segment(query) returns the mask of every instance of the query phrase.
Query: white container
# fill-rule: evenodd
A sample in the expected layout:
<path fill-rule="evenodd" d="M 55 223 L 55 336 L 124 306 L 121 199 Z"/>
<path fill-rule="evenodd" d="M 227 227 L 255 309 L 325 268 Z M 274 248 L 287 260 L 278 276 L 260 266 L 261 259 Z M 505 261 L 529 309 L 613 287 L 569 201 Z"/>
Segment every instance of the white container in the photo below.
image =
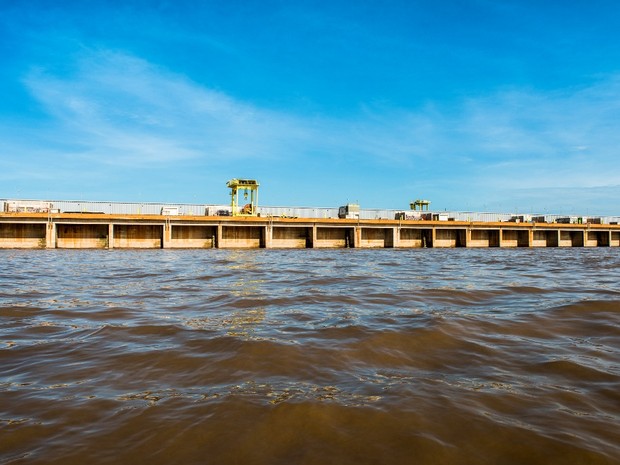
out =
<path fill-rule="evenodd" d="M 179 215 L 179 208 L 177 207 L 162 207 L 161 211 L 161 215 L 166 216 L 175 216 Z"/>

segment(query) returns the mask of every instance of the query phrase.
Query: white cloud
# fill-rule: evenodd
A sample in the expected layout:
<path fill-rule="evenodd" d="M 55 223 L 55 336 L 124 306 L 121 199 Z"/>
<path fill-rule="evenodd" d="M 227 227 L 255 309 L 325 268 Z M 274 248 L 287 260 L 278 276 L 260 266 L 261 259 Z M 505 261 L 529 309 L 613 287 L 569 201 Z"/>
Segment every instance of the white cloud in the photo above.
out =
<path fill-rule="evenodd" d="M 100 53 L 82 62 L 79 73 L 68 78 L 49 76 L 39 71 L 31 74 L 26 81 L 30 90 L 55 119 L 62 137 L 69 137 L 74 143 L 85 147 L 80 156 L 100 160 L 104 163 L 126 165 L 146 163 L 165 163 L 194 158 L 203 158 L 211 160 L 259 157 L 269 159 L 283 133 L 289 138 L 303 137 L 303 131 L 299 123 L 282 114 L 277 114 L 236 101 L 221 93 L 204 88 L 181 77 L 162 70 L 142 60 L 120 54 Z"/>
<path fill-rule="evenodd" d="M 377 179 L 377 183 L 387 185 L 413 178 L 437 189 L 467 188 L 471 195 L 480 195 L 481 184 L 487 192 L 504 192 L 508 197 L 521 190 L 553 188 L 577 189 L 620 185 L 617 155 L 620 139 L 618 126 L 620 111 L 620 77 L 602 80 L 587 87 L 547 93 L 514 89 L 449 104 L 440 102 L 416 109 L 399 109 L 369 106 L 361 109 L 355 118 L 339 119 L 323 115 L 310 117 L 258 107 L 204 86 L 135 57 L 113 52 L 95 52 L 83 58 L 75 74 L 67 76 L 50 75 L 40 70 L 33 71 L 24 82 L 52 119 L 48 132 L 39 130 L 39 141 L 13 141 L 15 152 L 55 154 L 55 160 L 68 170 L 78 162 L 102 169 L 106 166 L 129 168 L 145 166 L 166 171 L 179 162 L 225 167 L 231 164 L 275 162 L 288 165 L 302 174 L 308 158 L 328 164 L 335 159 L 352 169 L 350 173 L 343 171 L 343 181 L 365 169 L 367 178 L 375 175 L 373 167 L 393 172 L 393 179 Z"/>
<path fill-rule="evenodd" d="M 620 173 L 617 167 L 617 149 L 620 145 L 620 132 L 617 128 L 620 111 L 620 80 L 610 79 L 582 89 L 572 89 L 548 94 L 520 91 L 499 93 L 491 99 L 470 101 L 460 118 L 465 126 L 465 137 L 472 144 L 471 149 L 480 153 L 483 166 L 482 177 L 494 172 L 505 185 L 540 187 L 568 187 L 612 185 L 620 184 Z"/>

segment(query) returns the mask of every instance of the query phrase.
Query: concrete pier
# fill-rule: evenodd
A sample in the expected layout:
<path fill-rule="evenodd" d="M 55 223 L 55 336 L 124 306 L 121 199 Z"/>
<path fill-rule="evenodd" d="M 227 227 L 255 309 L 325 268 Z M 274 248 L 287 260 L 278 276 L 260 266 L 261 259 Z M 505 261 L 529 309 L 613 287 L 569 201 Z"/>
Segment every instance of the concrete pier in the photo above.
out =
<path fill-rule="evenodd" d="M 505 248 L 528 247 L 620 247 L 620 225 L 599 224 L 521 223 L 498 222 L 371 220 L 196 216 L 122 215 L 66 213 L 0 213 L 0 248 L 121 249 L 134 248 L 232 248 L 236 249 L 261 248 L 413 248 L 501 247 Z"/>

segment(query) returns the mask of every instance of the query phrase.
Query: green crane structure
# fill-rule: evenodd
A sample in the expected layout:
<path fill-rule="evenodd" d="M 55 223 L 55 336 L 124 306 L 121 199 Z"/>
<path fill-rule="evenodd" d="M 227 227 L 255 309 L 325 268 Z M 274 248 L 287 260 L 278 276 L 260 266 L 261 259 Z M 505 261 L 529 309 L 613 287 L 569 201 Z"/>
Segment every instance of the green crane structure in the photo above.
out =
<path fill-rule="evenodd" d="M 231 198 L 232 216 L 257 216 L 258 192 L 259 182 L 252 179 L 241 179 L 233 178 L 227 182 L 227 187 L 231 188 Z M 243 194 L 243 206 L 240 206 L 239 199 L 240 192 Z"/>
<path fill-rule="evenodd" d="M 428 200 L 420 199 L 416 199 L 416 200 L 410 203 L 410 206 L 411 210 L 429 210 L 429 206 L 431 202 Z"/>

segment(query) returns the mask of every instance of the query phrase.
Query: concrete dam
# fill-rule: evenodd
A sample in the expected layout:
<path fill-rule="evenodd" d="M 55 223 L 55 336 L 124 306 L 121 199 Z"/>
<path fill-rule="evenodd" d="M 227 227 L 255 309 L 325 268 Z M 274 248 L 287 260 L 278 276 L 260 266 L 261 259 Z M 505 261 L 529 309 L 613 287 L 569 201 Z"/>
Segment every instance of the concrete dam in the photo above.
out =
<path fill-rule="evenodd" d="M 59 212 L 52 209 L 46 212 L 24 211 L 0 213 L 0 248 L 95 249 L 146 249 L 233 248 L 240 249 L 263 248 L 418 248 L 489 247 L 620 247 L 620 225 L 596 221 L 566 222 L 542 222 L 538 220 L 524 221 L 509 219 L 505 221 L 487 221 L 452 218 L 411 219 L 313 218 L 270 216 L 223 216 L 211 215 L 84 212 Z"/>

